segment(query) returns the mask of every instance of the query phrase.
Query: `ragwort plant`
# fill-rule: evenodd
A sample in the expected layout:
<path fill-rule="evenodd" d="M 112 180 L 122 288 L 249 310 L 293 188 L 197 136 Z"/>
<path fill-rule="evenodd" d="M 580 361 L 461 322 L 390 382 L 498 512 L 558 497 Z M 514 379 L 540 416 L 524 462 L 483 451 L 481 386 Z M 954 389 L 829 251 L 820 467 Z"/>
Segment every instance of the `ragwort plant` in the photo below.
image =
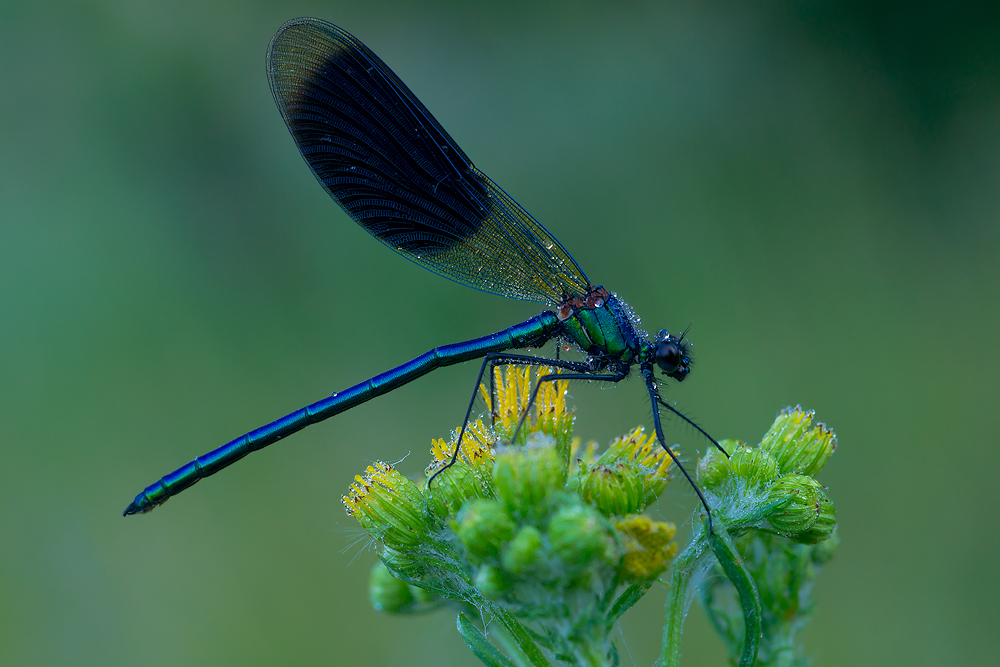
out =
<path fill-rule="evenodd" d="M 698 479 L 713 509 L 713 531 L 700 513 L 693 539 L 678 557 L 674 525 L 642 514 L 665 489 L 672 459 L 641 426 L 611 442 L 603 453 L 573 437 L 574 412 L 566 406 L 567 381 L 543 383 L 536 403 L 516 439 L 513 432 L 531 391 L 531 368 L 509 367 L 506 372 L 494 371 L 495 399 L 481 386 L 494 426 L 477 421 L 467 428 L 453 466 L 454 439 L 432 441 L 432 460 L 421 483 L 414 483 L 385 462 L 376 462 L 356 478 L 344 500 L 348 512 L 382 546 L 370 580 L 370 597 L 375 609 L 396 614 L 420 613 L 446 607 L 458 611 L 458 630 L 476 656 L 489 667 L 537 667 L 554 664 L 591 666 L 618 665 L 618 654 L 610 636 L 618 619 L 669 571 L 667 609 L 659 666 L 678 665 L 682 623 L 696 591 L 736 665 L 801 665 L 805 660 L 793 637 L 810 612 L 809 589 L 820 565 L 830 558 L 836 545 L 834 508 L 814 478 L 835 448 L 835 436 L 822 425 L 811 427 L 812 413 L 796 408 L 782 412 L 757 448 L 724 440 L 728 457 L 713 451 L 698 463 Z M 536 378 L 553 370 L 541 367 Z"/>

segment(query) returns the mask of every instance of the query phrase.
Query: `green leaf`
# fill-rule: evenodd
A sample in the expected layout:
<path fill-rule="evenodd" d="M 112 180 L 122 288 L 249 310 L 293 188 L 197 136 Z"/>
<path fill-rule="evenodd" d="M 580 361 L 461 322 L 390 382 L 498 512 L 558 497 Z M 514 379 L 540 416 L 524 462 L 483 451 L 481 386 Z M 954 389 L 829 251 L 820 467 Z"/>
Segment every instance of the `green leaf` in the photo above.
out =
<path fill-rule="evenodd" d="M 535 667 L 550 667 L 549 662 L 521 623 L 501 606 L 485 599 L 479 599 L 477 604 L 497 621 L 516 644 L 529 663 Z"/>
<path fill-rule="evenodd" d="M 747 571 L 729 536 L 718 523 L 714 532 L 707 532 L 706 537 L 723 570 L 739 594 L 743 610 L 745 626 L 744 644 L 739 667 L 752 667 L 756 659 L 758 646 L 762 636 L 761 605 L 755 583 Z"/>
<path fill-rule="evenodd" d="M 607 615 L 609 625 L 613 624 L 617 619 L 642 598 L 652 585 L 651 581 L 631 585 L 616 599 Z"/>
<path fill-rule="evenodd" d="M 513 662 L 491 643 L 485 637 L 467 618 L 464 614 L 458 614 L 457 623 L 458 630 L 474 654 L 488 667 L 516 667 Z"/>

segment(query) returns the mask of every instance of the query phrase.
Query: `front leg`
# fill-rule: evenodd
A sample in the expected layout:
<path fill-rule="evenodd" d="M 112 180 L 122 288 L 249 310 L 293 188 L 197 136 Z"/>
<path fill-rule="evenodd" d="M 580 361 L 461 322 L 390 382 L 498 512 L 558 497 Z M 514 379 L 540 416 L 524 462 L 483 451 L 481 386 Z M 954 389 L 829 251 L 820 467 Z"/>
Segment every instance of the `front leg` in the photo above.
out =
<path fill-rule="evenodd" d="M 713 532 L 712 514 L 711 509 L 702 491 L 692 477 L 684 467 L 676 454 L 666 443 L 661 422 L 659 409 L 661 400 L 656 386 L 656 382 L 651 367 L 643 367 L 642 373 L 646 381 L 647 389 L 650 397 L 654 423 L 655 432 L 660 443 L 687 480 L 698 496 L 708 515 L 709 532 Z"/>

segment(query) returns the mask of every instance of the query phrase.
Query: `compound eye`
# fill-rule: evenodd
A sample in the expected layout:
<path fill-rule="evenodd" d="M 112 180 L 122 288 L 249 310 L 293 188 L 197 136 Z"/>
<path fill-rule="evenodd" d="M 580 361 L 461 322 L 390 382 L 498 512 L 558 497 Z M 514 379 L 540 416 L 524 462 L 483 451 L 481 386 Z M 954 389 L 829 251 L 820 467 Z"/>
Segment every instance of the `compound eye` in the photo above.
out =
<path fill-rule="evenodd" d="M 654 354 L 655 361 L 661 370 L 667 375 L 676 372 L 682 361 L 682 352 L 679 345 L 671 341 L 665 341 L 658 344 Z"/>

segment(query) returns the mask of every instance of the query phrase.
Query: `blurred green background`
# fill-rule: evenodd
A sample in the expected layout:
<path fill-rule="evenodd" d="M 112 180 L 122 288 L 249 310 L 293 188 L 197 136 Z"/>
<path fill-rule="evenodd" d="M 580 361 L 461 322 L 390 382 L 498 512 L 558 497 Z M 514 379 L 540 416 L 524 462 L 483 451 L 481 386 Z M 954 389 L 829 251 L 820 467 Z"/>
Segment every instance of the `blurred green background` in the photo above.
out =
<path fill-rule="evenodd" d="M 758 441 L 779 407 L 800 402 L 837 430 L 841 448 L 821 475 L 839 509 L 843 547 L 817 583 L 818 614 L 802 637 L 818 665 L 995 665 L 999 636 L 995 470 L 1000 269 L 1000 5 L 951 3 L 513 2 L 42 2 L 4 2 L 0 11 L 0 573 L 0 663 L 7 665 L 475 665 L 447 613 L 418 618 L 382 617 L 367 602 L 366 579 L 376 554 L 362 547 L 339 498 L 371 459 L 397 460 L 408 475 L 423 470 L 430 441 L 459 424 L 478 363 L 446 369 L 251 457 L 146 516 L 123 519 L 119 513 L 144 485 L 235 436 L 438 345 L 487 334 L 538 313 L 536 306 L 481 294 L 428 273 L 383 248 L 339 211 L 305 168 L 271 100 L 262 62 L 269 37 L 288 18 L 311 14 L 338 23 L 362 39 L 403 78 L 478 165 L 559 237 L 591 278 L 622 294 L 652 329 L 690 327 L 698 367 L 668 395 L 716 436 Z M 641 387 L 634 381 L 615 388 L 575 387 L 579 435 L 603 441 L 649 419 Z M 649 665 L 658 649 L 664 591 L 656 590 L 622 622 L 622 665 Z M 722 664 L 724 652 L 695 606 L 682 645 L 686 664 Z M 677 480 L 656 512 L 686 529 L 694 494 Z M 704 444 L 676 422 L 669 430 L 691 462 Z"/>

